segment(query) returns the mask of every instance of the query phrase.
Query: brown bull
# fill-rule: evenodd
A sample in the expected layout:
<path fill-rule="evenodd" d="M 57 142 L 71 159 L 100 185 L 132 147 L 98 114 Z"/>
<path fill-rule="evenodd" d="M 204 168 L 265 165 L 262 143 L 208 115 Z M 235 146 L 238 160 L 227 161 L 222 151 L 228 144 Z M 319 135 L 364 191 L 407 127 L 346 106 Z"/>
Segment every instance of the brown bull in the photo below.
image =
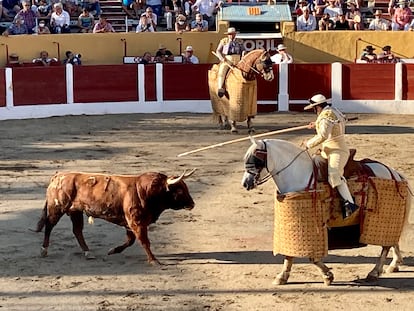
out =
<path fill-rule="evenodd" d="M 155 222 L 163 211 L 170 208 L 174 210 L 185 209 L 191 210 L 194 206 L 194 202 L 183 180 L 192 174 L 194 170 L 188 173 L 184 172 L 180 177 L 168 178 L 165 174 L 150 172 L 137 176 L 111 175 L 80 173 L 58 173 L 53 176 L 47 189 L 46 200 L 41 218 L 38 223 L 36 231 L 40 232 L 45 226 L 45 233 L 41 255 L 46 257 L 51 231 L 65 213 L 70 216 L 73 226 L 73 232 L 79 244 L 87 257 L 92 258 L 89 253 L 89 249 L 83 237 L 83 212 L 90 217 L 103 219 L 126 228 L 126 243 L 111 249 L 108 254 L 120 253 L 126 248 L 132 245 L 136 239 L 140 241 L 151 264 L 160 264 L 150 249 L 150 242 L 148 238 L 147 229 L 150 224 Z"/>

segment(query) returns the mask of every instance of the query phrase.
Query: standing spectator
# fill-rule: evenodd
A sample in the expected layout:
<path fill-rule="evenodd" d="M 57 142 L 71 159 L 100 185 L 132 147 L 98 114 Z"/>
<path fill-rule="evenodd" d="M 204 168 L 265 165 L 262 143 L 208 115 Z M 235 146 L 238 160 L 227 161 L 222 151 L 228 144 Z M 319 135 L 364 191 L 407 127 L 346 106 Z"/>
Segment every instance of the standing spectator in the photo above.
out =
<path fill-rule="evenodd" d="M 348 21 L 350 31 L 351 30 L 361 30 L 363 29 L 363 25 L 360 10 L 356 7 L 356 3 L 352 0 L 348 0 L 347 3 L 347 9 L 348 9 L 345 15 L 346 20 Z"/>
<path fill-rule="evenodd" d="M 37 27 L 36 25 L 34 28 L 34 33 L 40 35 L 46 34 L 50 34 L 51 33 L 49 28 L 46 25 L 44 20 L 40 20 Z"/>
<path fill-rule="evenodd" d="M 188 23 L 187 24 L 187 19 L 185 15 L 179 13 L 176 19 L 175 26 L 175 31 L 180 34 L 182 33 L 190 30 L 190 27 Z"/>
<path fill-rule="evenodd" d="M 65 56 L 66 54 L 66 58 L 67 59 L 63 60 L 63 64 L 71 64 L 75 66 L 83 64 L 81 62 L 81 57 L 80 55 L 76 55 L 74 54 L 70 51 L 66 51 Z"/>
<path fill-rule="evenodd" d="M 223 3 L 223 1 L 219 0 L 197 0 L 192 7 L 192 10 L 202 14 L 204 21 L 205 19 L 208 23 L 208 29 L 211 30 L 215 30 L 215 15 L 216 15 L 219 8 Z"/>
<path fill-rule="evenodd" d="M 329 14 L 330 18 L 334 23 L 338 19 L 339 14 L 343 14 L 343 11 L 341 7 L 336 5 L 336 0 L 328 0 L 328 6 L 326 7 L 325 8 L 323 12 L 325 14 Z"/>
<path fill-rule="evenodd" d="M 193 16 L 193 12 L 192 8 L 193 4 L 194 6 L 195 0 L 184 0 L 184 6 L 183 6 L 185 17 L 186 15 L 187 19 L 191 20 Z"/>
<path fill-rule="evenodd" d="M 303 14 L 297 18 L 296 24 L 297 26 L 297 31 L 313 31 L 316 29 L 317 23 L 316 19 L 311 13 L 310 15 L 310 11 L 308 7 L 304 7 L 303 10 Z"/>
<path fill-rule="evenodd" d="M 282 44 L 279 44 L 277 47 L 277 53 L 271 57 L 272 62 L 276 63 L 274 64 L 289 63 L 293 63 L 293 57 L 289 54 L 286 52 L 287 48 L 287 47 Z"/>
<path fill-rule="evenodd" d="M 408 30 L 408 28 L 413 18 L 411 9 L 407 7 L 407 5 L 405 1 L 404 0 L 400 0 L 398 3 L 399 7 L 395 9 L 395 12 L 392 18 L 392 29 L 393 31 L 404 30 Z"/>
<path fill-rule="evenodd" d="M 203 19 L 203 17 L 201 13 L 197 13 L 194 20 L 191 23 L 191 31 L 201 32 L 208 31 L 209 27 L 208 23 L 207 21 Z"/>
<path fill-rule="evenodd" d="M 146 15 L 142 15 L 136 28 L 136 33 L 145 32 L 154 32 L 155 30 L 152 23 L 149 21 L 148 20 Z"/>
<path fill-rule="evenodd" d="M 100 20 L 95 24 L 93 29 L 93 33 L 100 33 L 115 32 L 114 28 L 112 26 L 107 20 L 105 17 L 102 16 L 98 19 Z"/>
<path fill-rule="evenodd" d="M 32 63 L 37 63 L 42 65 L 45 66 L 50 66 L 52 62 L 53 63 L 57 63 L 58 61 L 58 59 L 56 58 L 49 58 L 48 52 L 46 51 L 41 51 L 40 53 L 40 57 L 38 58 L 33 59 Z"/>
<path fill-rule="evenodd" d="M 166 49 L 166 47 L 160 43 L 159 48 L 155 55 L 155 62 L 160 63 L 162 63 L 172 61 L 174 60 L 174 57 L 171 51 Z"/>
<path fill-rule="evenodd" d="M 26 25 L 29 34 L 32 34 L 36 25 L 36 18 L 39 17 L 39 14 L 34 12 L 31 8 L 31 6 L 30 1 L 26 0 L 23 0 L 22 3 L 22 10 L 21 10 L 16 14 L 16 18 L 20 17 L 24 20 L 24 24 Z"/>
<path fill-rule="evenodd" d="M 158 17 L 157 16 L 154 12 L 153 14 L 153 9 L 151 7 L 147 7 L 146 10 L 141 16 L 146 16 L 148 22 L 151 23 L 154 29 L 155 32 L 156 30 Z"/>
<path fill-rule="evenodd" d="M 165 11 L 164 16 L 166 20 L 167 28 L 166 30 L 169 31 L 173 30 L 172 23 L 174 17 L 178 15 L 181 11 L 181 0 L 166 0 L 165 3 L 166 3 L 165 7 Z"/>
<path fill-rule="evenodd" d="M 390 26 L 390 25 L 389 21 L 383 18 L 382 17 L 382 11 L 380 10 L 376 10 L 374 14 L 375 18 L 370 22 L 369 26 L 369 30 L 380 30 L 384 31 L 389 30 Z"/>
<path fill-rule="evenodd" d="M 194 55 L 193 54 L 193 50 L 192 46 L 187 46 L 185 50 L 185 53 L 183 53 L 183 63 L 186 64 L 199 64 L 199 58 Z"/>
<path fill-rule="evenodd" d="M 349 25 L 345 18 L 345 16 L 344 14 L 340 14 L 338 17 L 338 20 L 335 22 L 334 27 L 335 30 L 349 30 Z"/>
<path fill-rule="evenodd" d="M 82 11 L 83 12 L 79 15 L 77 24 L 79 28 L 79 32 L 82 33 L 92 33 L 95 21 L 94 23 L 94 17 L 89 11 L 87 8 L 83 8 Z"/>
<path fill-rule="evenodd" d="M 162 15 L 162 0 L 146 0 L 146 2 L 147 8 L 151 8 L 153 12 L 154 12 L 157 17 L 161 17 Z"/>
<path fill-rule="evenodd" d="M 318 27 L 320 31 L 324 31 L 333 30 L 334 26 L 334 22 L 330 19 L 330 17 L 328 13 L 324 14 L 323 14 L 322 18 L 319 20 Z M 344 15 L 342 14 L 341 14 L 342 16 Z"/>
<path fill-rule="evenodd" d="M 51 20 L 50 24 L 52 29 L 52 33 L 56 34 L 65 33 L 70 33 L 70 16 L 68 12 L 64 10 L 63 9 L 62 3 L 56 3 L 53 5 L 54 11 L 51 15 Z"/>
<path fill-rule="evenodd" d="M 399 58 L 394 55 L 391 50 L 391 46 L 387 45 L 382 48 L 382 51 L 377 57 L 378 62 L 383 63 L 395 63 L 399 62 Z"/>
<path fill-rule="evenodd" d="M 375 48 L 374 48 L 370 45 L 368 45 L 363 51 L 360 57 L 361 62 L 372 63 L 376 62 L 377 58 L 377 56 L 374 52 Z"/>
<path fill-rule="evenodd" d="M 152 61 L 152 57 L 150 52 L 145 52 L 139 63 L 140 64 L 144 64 L 144 65 L 146 64 L 153 63 Z"/>
<path fill-rule="evenodd" d="M 12 24 L 10 25 L 8 29 L 7 29 L 3 32 L 3 36 L 13 35 L 17 35 L 28 34 L 28 30 L 26 26 L 22 17 L 17 16 L 14 20 Z"/>

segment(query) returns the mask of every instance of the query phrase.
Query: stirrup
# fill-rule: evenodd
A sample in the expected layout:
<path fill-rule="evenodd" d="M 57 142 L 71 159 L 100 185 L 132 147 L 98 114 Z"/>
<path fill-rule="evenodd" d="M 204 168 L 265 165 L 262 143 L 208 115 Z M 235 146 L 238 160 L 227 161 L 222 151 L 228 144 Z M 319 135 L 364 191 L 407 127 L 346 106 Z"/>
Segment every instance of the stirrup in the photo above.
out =
<path fill-rule="evenodd" d="M 345 219 L 351 216 L 359 207 L 355 204 L 348 201 L 345 201 L 345 202 L 342 209 L 343 215 L 343 219 Z"/>
<path fill-rule="evenodd" d="M 225 90 L 224 88 L 219 88 L 218 91 L 218 93 L 217 93 L 220 98 L 224 96 L 226 91 Z"/>

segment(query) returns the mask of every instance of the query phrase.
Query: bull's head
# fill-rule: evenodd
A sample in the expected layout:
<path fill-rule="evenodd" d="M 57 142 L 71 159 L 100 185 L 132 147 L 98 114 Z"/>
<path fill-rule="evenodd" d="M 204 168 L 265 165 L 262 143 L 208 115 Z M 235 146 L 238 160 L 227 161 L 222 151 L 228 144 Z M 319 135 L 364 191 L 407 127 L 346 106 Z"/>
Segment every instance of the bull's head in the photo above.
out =
<path fill-rule="evenodd" d="M 172 195 L 173 201 L 170 208 L 175 210 L 182 209 L 186 209 L 191 210 L 195 204 L 190 194 L 187 186 L 184 181 L 184 179 L 188 178 L 194 173 L 196 169 L 189 171 L 190 172 L 185 171 L 178 177 L 172 177 L 168 178 L 166 182 L 167 184 L 167 188 L 168 192 Z"/>

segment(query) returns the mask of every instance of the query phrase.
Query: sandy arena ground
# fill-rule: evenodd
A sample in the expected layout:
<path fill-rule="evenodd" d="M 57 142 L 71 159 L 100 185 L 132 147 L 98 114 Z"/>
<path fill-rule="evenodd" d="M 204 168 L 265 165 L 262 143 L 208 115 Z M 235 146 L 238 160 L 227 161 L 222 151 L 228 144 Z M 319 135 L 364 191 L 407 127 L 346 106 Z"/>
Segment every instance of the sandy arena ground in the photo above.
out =
<path fill-rule="evenodd" d="M 405 250 L 405 264 L 399 273 L 384 274 L 376 284 L 353 282 L 365 277 L 372 268 L 381 248 L 376 245 L 358 249 L 331 251 L 326 260 L 336 277 L 331 287 L 324 286 L 318 271 L 304 259 L 296 259 L 289 282 L 286 286 L 274 286 L 271 282 L 281 269 L 283 257 L 272 255 L 274 183 L 270 181 L 249 193 L 240 184 L 243 172 L 242 158 L 250 143 L 246 141 L 179 158 L 177 154 L 197 148 L 245 136 L 245 123 L 237 135 L 219 131 L 208 114 L 138 114 L 132 115 L 82 116 L 0 122 L 0 310 L 244 310 L 412 310 L 414 293 L 414 212 L 410 220 L 411 245 Z M 39 258 L 43 234 L 32 232 L 40 215 L 49 178 L 57 171 L 78 171 L 123 174 L 137 174 L 147 171 L 159 171 L 172 175 L 194 167 L 199 170 L 186 182 L 197 205 L 192 211 L 165 211 L 155 225 L 151 225 L 149 233 L 153 252 L 164 265 L 157 267 L 148 265 L 142 247 L 136 244 L 120 254 L 108 256 L 106 251 L 124 241 L 124 229 L 98 219 L 94 225 L 85 225 L 85 238 L 97 259 L 86 261 L 72 233 L 69 218 L 65 215 L 53 231 L 48 258 Z M 414 116 L 358 115 L 359 119 L 350 123 L 347 128 L 349 144 L 357 149 L 357 159 L 372 158 L 388 164 L 404 174 L 414 186 Z M 257 133 L 307 124 L 315 118 L 313 114 L 285 113 L 258 115 L 254 121 Z M 299 143 L 313 134 L 310 129 L 272 137 Z"/>

